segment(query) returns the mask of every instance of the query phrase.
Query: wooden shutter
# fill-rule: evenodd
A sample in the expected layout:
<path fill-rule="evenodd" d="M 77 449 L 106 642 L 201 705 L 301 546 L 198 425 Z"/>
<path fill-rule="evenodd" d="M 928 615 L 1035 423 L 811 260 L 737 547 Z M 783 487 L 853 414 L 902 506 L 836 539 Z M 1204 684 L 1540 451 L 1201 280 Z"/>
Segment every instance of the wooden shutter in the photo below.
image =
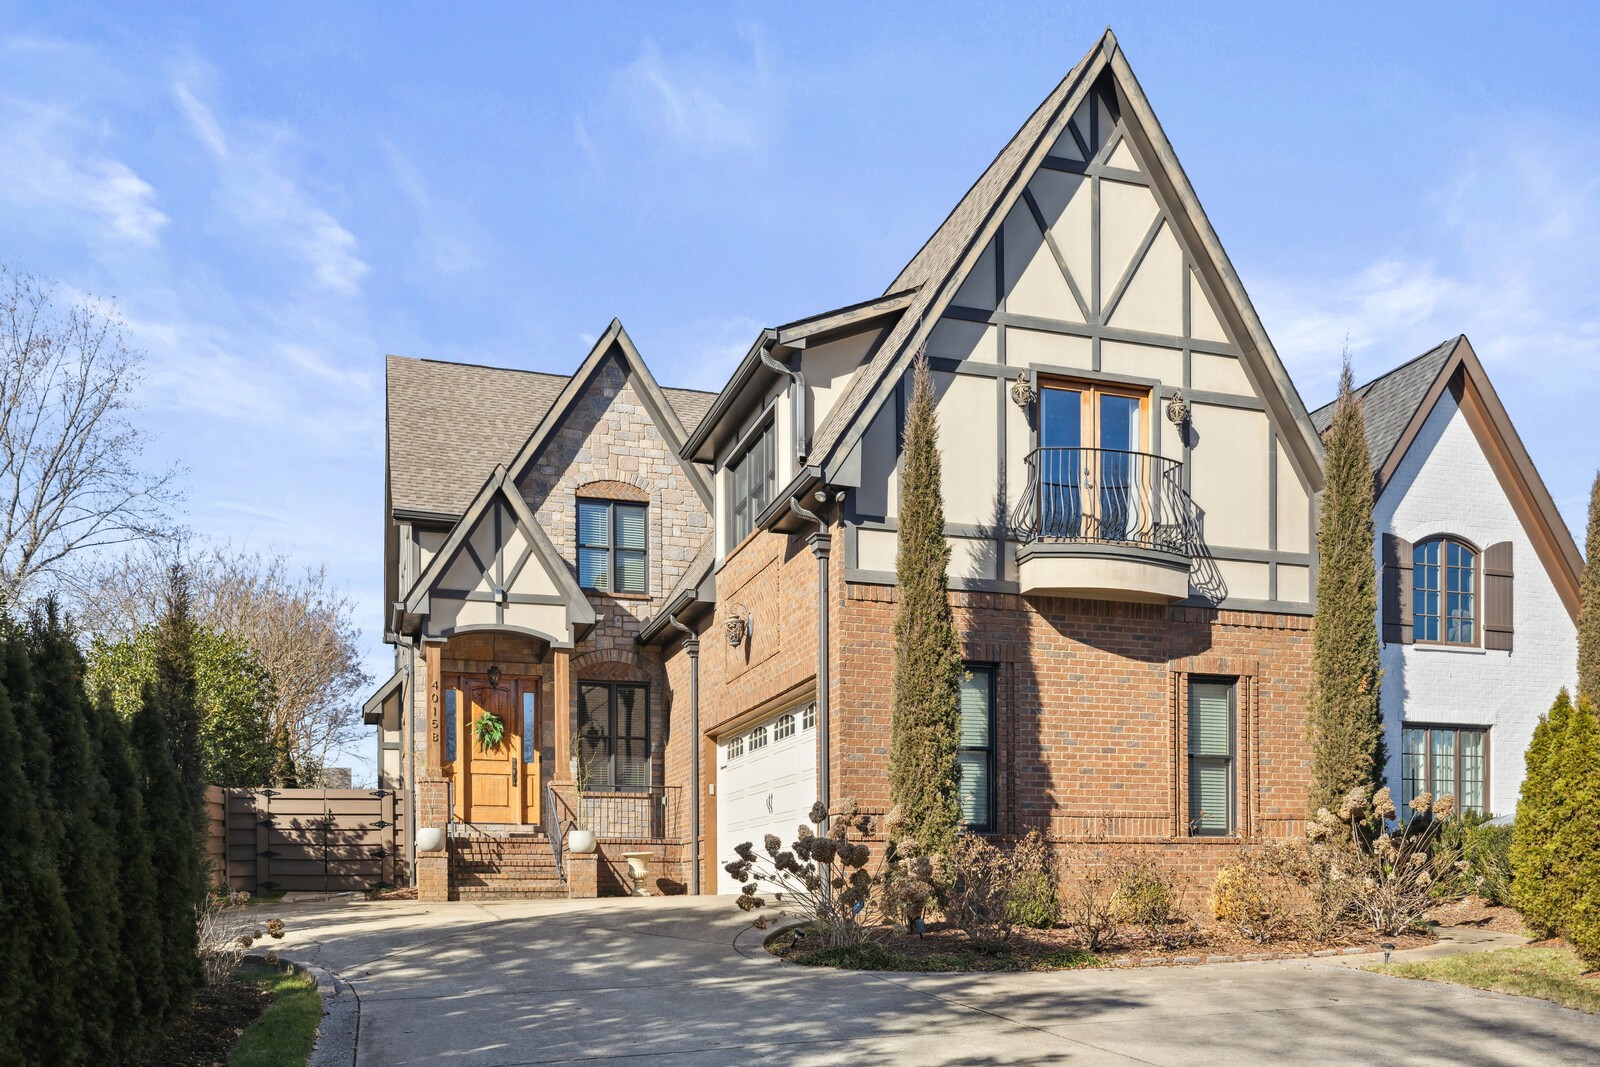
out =
<path fill-rule="evenodd" d="M 1412 582 L 1413 548 L 1409 541 L 1387 533 L 1382 535 L 1382 558 L 1383 562 L 1381 608 L 1383 641 L 1387 643 L 1408 644 L 1413 643 Z"/>
<path fill-rule="evenodd" d="M 1511 651 L 1513 647 L 1513 546 L 1510 541 L 1491 544 L 1483 554 L 1483 625 L 1484 647 L 1489 650 Z"/>

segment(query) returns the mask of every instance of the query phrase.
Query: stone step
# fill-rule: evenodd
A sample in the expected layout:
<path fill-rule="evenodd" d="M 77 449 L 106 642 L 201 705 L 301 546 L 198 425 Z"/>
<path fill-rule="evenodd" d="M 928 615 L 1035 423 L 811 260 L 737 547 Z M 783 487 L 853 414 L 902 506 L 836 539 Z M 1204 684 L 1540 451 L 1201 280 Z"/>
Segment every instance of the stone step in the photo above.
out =
<path fill-rule="evenodd" d="M 558 885 L 549 887 L 527 888 L 479 887 L 470 886 L 458 887 L 451 891 L 451 900 L 487 900 L 542 899 L 565 898 L 569 895 L 565 888 Z"/>

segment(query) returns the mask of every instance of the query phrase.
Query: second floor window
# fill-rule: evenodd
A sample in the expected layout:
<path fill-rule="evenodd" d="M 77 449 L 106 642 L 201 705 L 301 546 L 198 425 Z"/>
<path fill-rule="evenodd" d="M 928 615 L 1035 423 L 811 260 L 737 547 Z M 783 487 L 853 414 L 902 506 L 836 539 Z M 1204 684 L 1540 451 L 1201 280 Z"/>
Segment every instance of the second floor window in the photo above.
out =
<path fill-rule="evenodd" d="M 754 433 L 728 465 L 730 538 L 729 547 L 736 545 L 752 532 L 756 518 L 770 503 L 776 488 L 776 453 L 774 423 L 770 418 Z"/>
<path fill-rule="evenodd" d="M 1476 552 L 1462 542 L 1449 538 L 1439 537 L 1417 543 L 1413 550 L 1413 640 L 1419 642 L 1470 645 L 1475 644 L 1476 586 Z"/>
<path fill-rule="evenodd" d="M 648 542 L 648 513 L 646 505 L 627 502 L 579 499 L 577 503 L 577 556 L 579 585 L 585 589 L 630 594 L 646 594 L 648 590 L 647 546 Z"/>

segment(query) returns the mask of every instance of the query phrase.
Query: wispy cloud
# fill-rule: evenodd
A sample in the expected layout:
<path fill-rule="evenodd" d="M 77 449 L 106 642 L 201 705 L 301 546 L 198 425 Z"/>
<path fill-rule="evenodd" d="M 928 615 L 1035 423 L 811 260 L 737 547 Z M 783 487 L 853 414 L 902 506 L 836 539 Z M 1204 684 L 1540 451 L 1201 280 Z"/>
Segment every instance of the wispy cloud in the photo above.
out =
<path fill-rule="evenodd" d="M 185 79 L 173 85 L 173 95 L 197 138 L 219 165 L 219 198 L 234 221 L 258 240 L 277 246 L 307 266 L 320 286 L 338 295 L 355 295 L 370 266 L 360 257 L 358 239 L 329 212 L 316 204 L 295 176 L 290 157 L 295 146 L 295 135 L 287 126 L 248 121 L 238 122 L 230 131 Z"/>
<path fill-rule="evenodd" d="M 1469 157 L 1452 161 L 1450 179 L 1418 203 L 1415 228 L 1395 235 L 1390 253 L 1345 275 L 1280 277 L 1254 281 L 1252 290 L 1269 331 L 1309 401 L 1315 403 L 1332 394 L 1341 350 L 1347 336 L 1359 379 L 1379 373 L 1457 333 L 1467 333 L 1493 373 L 1568 397 L 1600 392 L 1600 251 L 1600 127 L 1553 123 L 1522 115 L 1495 115 L 1484 120 L 1483 129 L 1498 131 L 1496 143 Z"/>
<path fill-rule="evenodd" d="M 733 53 L 702 50 L 668 53 L 654 40 L 644 40 L 636 57 L 613 75 L 607 97 L 574 122 L 574 138 L 591 162 L 598 163 L 608 142 L 641 141 L 699 153 L 755 151 L 765 143 L 773 127 L 779 87 L 763 32 L 753 26 L 739 34 L 743 49 Z"/>
<path fill-rule="evenodd" d="M 139 246 L 155 246 L 169 217 L 156 207 L 157 190 L 127 164 L 100 151 L 96 126 L 64 108 L 7 97 L 0 99 L 0 201 L 22 211 L 44 211 L 92 221 L 92 237 Z"/>

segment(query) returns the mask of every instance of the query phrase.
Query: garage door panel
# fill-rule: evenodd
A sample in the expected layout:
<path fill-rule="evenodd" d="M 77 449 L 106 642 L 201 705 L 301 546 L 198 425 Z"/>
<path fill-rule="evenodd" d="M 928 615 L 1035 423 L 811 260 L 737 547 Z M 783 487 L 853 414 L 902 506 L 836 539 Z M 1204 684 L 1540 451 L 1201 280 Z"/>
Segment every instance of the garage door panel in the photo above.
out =
<path fill-rule="evenodd" d="M 730 758 L 729 738 L 719 739 L 717 860 L 719 893 L 738 893 L 740 886 L 720 866 L 735 858 L 734 847 L 748 840 L 762 853 L 765 834 L 774 833 L 788 847 L 816 799 L 815 729 L 797 729 L 786 737 L 777 737 L 774 727 L 783 714 L 798 716 L 798 710 L 792 709 L 764 723 L 756 724 L 737 735 L 744 742 L 733 749 L 741 754 Z M 749 739 L 763 732 L 767 742 L 756 750 L 749 747 Z"/>

